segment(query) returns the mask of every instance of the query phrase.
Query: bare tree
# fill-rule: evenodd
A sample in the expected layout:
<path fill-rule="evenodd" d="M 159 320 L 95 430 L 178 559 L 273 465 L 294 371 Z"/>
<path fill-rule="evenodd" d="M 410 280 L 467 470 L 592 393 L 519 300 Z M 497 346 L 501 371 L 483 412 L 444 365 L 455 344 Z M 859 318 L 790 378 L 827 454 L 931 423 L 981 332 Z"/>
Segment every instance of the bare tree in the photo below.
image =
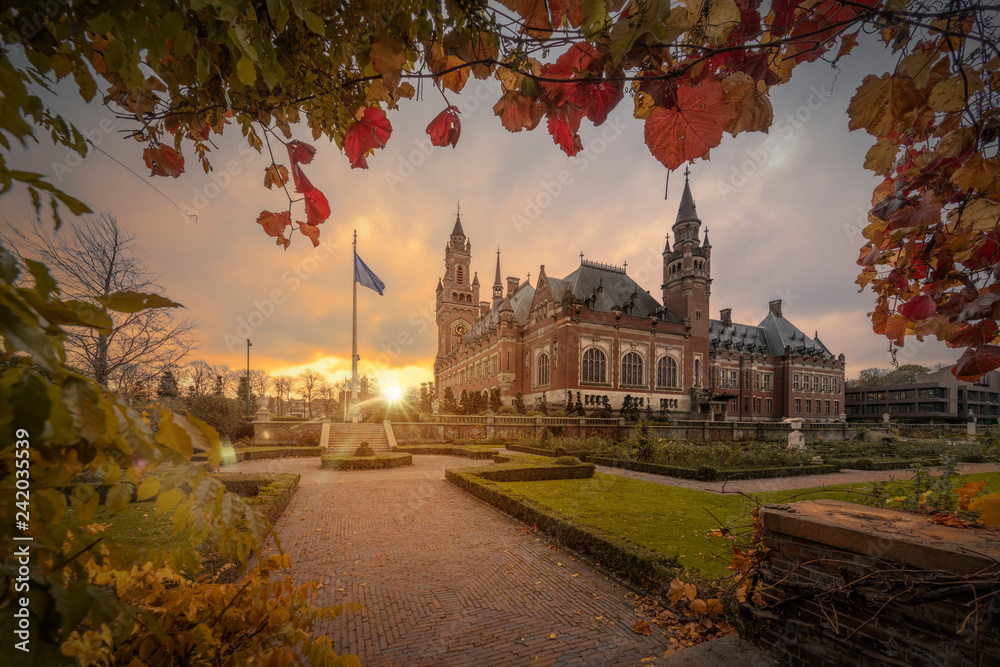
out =
<path fill-rule="evenodd" d="M 284 412 L 283 409 L 289 398 L 294 385 L 294 379 L 289 376 L 277 376 L 273 378 L 273 384 L 278 404 L 278 416 L 283 416 Z"/>
<path fill-rule="evenodd" d="M 337 391 L 333 384 L 323 379 L 319 384 L 317 388 L 317 394 L 323 401 L 324 416 L 328 419 L 332 418 L 333 414 L 333 410 L 336 400 L 335 400 Z"/>
<path fill-rule="evenodd" d="M 250 370 L 250 383 L 251 393 L 256 396 L 263 402 L 274 383 L 274 379 L 266 371 L 260 370 Z"/>
<path fill-rule="evenodd" d="M 299 374 L 296 379 L 298 388 L 302 396 L 307 402 L 309 418 L 313 418 L 312 403 L 313 397 L 316 393 L 318 384 L 323 380 L 323 376 L 319 373 L 311 369 L 306 369 Z"/>
<path fill-rule="evenodd" d="M 212 367 L 202 360 L 194 360 L 185 365 L 185 376 L 188 381 L 189 394 L 196 396 L 202 396 L 211 393 L 215 380 L 215 373 Z"/>
<path fill-rule="evenodd" d="M 113 214 L 104 213 L 65 224 L 60 232 L 52 232 L 34 217 L 26 230 L 10 227 L 10 235 L 0 234 L 0 240 L 21 258 L 40 261 L 47 265 L 58 283 L 62 297 L 97 303 L 99 298 L 123 291 L 161 294 L 163 290 L 157 283 L 159 275 L 151 271 L 142 258 L 137 236 L 121 227 Z M 146 382 L 154 380 L 161 369 L 178 364 L 195 346 L 194 330 L 198 324 L 190 320 L 176 318 L 171 309 L 155 308 L 133 313 L 108 312 L 114 322 L 111 331 L 105 334 L 89 328 L 66 327 L 67 364 L 90 375 L 101 384 L 117 390 L 120 380 L 126 385 L 133 385 L 144 369 Z"/>

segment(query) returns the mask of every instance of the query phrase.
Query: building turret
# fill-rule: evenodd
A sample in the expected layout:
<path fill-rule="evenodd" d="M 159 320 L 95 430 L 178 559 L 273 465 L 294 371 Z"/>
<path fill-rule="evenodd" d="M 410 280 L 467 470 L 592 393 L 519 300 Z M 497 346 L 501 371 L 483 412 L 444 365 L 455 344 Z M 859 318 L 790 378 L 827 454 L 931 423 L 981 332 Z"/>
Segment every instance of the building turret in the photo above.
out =
<path fill-rule="evenodd" d="M 500 258 L 500 250 L 498 247 L 497 256 L 495 279 L 492 289 L 492 307 L 497 308 L 504 295 L 504 288 L 501 277 Z"/>

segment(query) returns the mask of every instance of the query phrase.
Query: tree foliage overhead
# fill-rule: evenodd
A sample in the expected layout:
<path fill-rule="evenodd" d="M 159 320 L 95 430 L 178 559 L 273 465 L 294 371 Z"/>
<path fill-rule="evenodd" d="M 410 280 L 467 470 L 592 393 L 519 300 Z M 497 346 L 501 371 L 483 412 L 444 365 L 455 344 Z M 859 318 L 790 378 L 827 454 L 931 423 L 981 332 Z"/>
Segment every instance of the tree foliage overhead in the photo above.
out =
<path fill-rule="evenodd" d="M 143 159 L 153 175 L 178 177 L 192 158 L 209 171 L 213 137 L 230 126 L 271 158 L 262 183 L 284 193 L 255 220 L 265 233 L 287 248 L 296 228 L 315 244 L 332 209 L 326 196 L 309 181 L 308 167 L 317 148 L 292 138 L 291 124 L 305 123 L 314 137 L 333 140 L 357 169 L 392 138 L 390 112 L 416 93 L 412 82 L 427 79 L 441 92 L 442 110 L 426 129 L 435 146 L 457 145 L 462 122 L 454 99 L 472 78 L 498 78 L 501 92 L 493 112 L 511 133 L 542 127 L 568 156 L 581 150 L 580 128 L 585 120 L 598 126 L 629 96 L 651 154 L 671 171 L 686 162 L 706 158 L 725 135 L 768 130 L 774 120 L 769 95 L 804 63 L 848 57 L 864 33 L 872 35 L 899 57 L 894 71 L 869 75 L 858 89 L 848 111 L 850 129 L 868 131 L 875 140 L 864 166 L 885 177 L 874 193 L 858 285 L 874 290 L 873 328 L 899 346 L 906 336 L 934 336 L 966 351 L 956 368 L 959 377 L 972 377 L 1000 365 L 997 221 L 1000 217 L 997 96 L 1000 89 L 997 7 L 974 0 L 773 0 L 769 5 L 756 0 L 503 0 L 498 4 L 472 0 L 377 2 L 373 0 L 278 0 L 94 2 L 75 0 L 51 15 L 27 2 L 1 13 L 3 105 L 17 112 L 0 116 L 0 138 L 23 140 L 45 130 L 57 141 L 85 153 L 87 143 L 69 123 L 49 112 L 28 87 L 71 76 L 86 101 L 98 95 L 121 116 L 133 119 Z M 42 178 L 0 162 L 0 180 L 5 190 L 18 180 L 36 197 L 46 192 L 76 212 L 83 206 Z"/>

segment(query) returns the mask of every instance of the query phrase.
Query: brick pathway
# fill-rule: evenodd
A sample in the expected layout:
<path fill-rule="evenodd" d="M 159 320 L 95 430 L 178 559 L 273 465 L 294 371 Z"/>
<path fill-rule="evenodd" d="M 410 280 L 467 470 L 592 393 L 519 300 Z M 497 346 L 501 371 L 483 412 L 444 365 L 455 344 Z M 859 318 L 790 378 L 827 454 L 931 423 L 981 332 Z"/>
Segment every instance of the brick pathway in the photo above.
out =
<path fill-rule="evenodd" d="M 302 475 L 299 489 L 277 527 L 282 546 L 291 557 L 296 575 L 322 581 L 320 603 L 360 602 L 362 612 L 339 617 L 319 630 L 332 638 L 338 651 L 358 653 L 363 665 L 447 665 L 485 667 L 496 665 L 638 665 L 644 656 L 661 656 L 667 645 L 666 636 L 644 637 L 630 631 L 635 620 L 634 595 L 562 550 L 555 550 L 517 521 L 460 491 L 444 479 L 444 469 L 480 465 L 484 463 L 450 456 L 414 456 L 414 466 L 384 471 L 321 471 L 315 458 L 266 460 L 243 463 L 234 469 L 243 472 L 294 472 Z"/>

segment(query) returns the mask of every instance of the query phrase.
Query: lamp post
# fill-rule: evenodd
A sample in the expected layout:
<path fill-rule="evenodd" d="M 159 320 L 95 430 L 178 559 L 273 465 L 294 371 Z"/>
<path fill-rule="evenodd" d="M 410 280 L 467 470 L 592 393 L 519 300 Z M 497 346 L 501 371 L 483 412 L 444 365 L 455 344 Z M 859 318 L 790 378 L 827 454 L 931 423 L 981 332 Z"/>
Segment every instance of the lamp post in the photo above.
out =
<path fill-rule="evenodd" d="M 246 339 L 247 347 L 247 378 L 246 403 L 247 417 L 251 417 L 251 402 L 250 379 L 250 348 L 252 345 L 250 339 Z"/>

